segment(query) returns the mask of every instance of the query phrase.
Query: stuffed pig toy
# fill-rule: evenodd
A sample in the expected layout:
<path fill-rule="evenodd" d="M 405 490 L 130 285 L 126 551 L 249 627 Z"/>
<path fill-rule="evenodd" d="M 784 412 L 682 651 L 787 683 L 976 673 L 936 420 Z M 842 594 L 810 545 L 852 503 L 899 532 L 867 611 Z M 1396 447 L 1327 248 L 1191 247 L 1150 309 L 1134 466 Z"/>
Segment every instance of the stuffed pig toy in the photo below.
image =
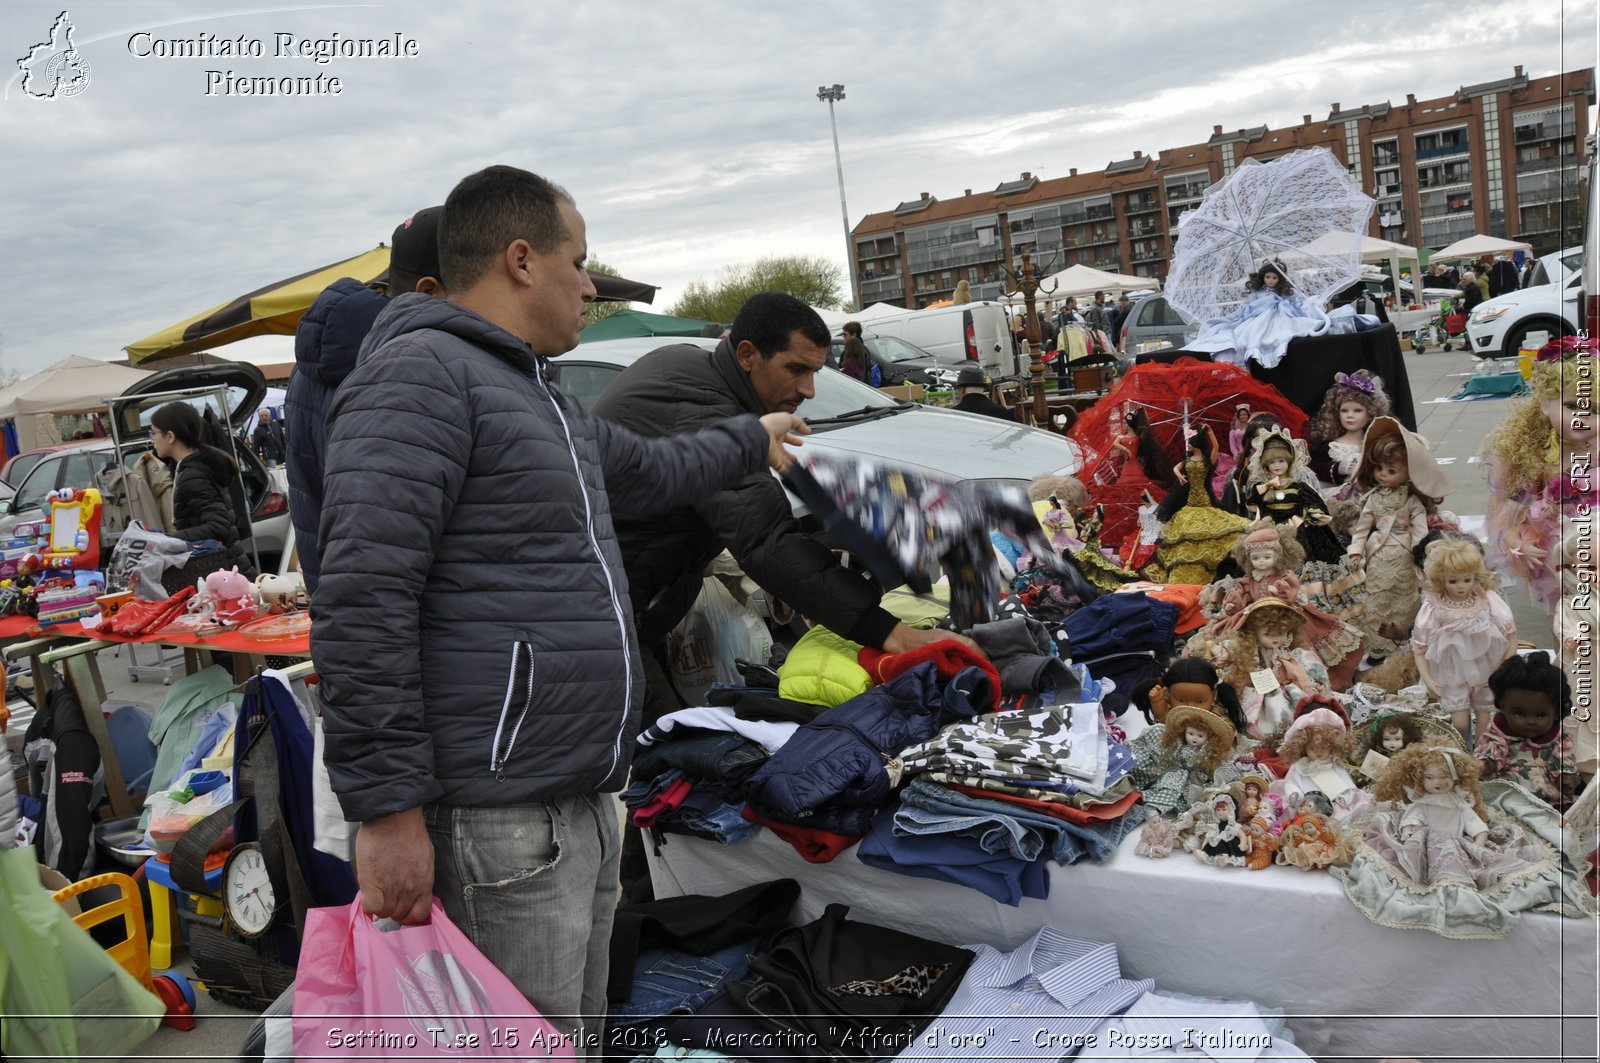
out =
<path fill-rule="evenodd" d="M 254 595 L 252 583 L 235 566 L 228 570 L 218 570 L 207 575 L 204 580 L 206 593 L 213 606 L 213 615 L 218 622 L 231 625 L 243 623 L 255 618 L 259 610 L 259 604 Z"/>

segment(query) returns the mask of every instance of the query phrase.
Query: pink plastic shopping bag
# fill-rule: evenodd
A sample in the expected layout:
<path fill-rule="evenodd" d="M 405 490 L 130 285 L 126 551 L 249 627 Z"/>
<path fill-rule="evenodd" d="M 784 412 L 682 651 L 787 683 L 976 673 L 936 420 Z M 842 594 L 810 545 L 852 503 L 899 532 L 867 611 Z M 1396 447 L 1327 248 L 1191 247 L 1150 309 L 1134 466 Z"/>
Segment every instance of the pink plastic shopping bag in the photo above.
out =
<path fill-rule="evenodd" d="M 543 1061 L 575 1058 L 572 1030 L 561 1031 L 544 1019 L 510 982 L 446 916 L 438 898 L 433 899 L 429 924 L 384 931 L 362 910 L 359 897 L 348 906 L 311 909 L 307 913 L 294 993 L 293 1043 L 296 1059 L 497 1059 Z"/>

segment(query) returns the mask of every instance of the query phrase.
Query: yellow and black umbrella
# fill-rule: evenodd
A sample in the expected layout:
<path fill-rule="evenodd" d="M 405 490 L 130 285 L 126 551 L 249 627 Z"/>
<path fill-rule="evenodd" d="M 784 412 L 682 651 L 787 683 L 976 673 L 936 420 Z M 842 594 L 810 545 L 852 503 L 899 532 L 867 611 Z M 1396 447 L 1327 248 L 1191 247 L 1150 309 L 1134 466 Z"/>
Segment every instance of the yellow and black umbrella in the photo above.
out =
<path fill-rule="evenodd" d="M 261 287 L 157 332 L 125 347 L 132 364 L 216 348 L 236 341 L 263 335 L 293 335 L 301 318 L 324 289 L 340 278 L 349 277 L 368 284 L 386 279 L 391 249 L 382 244 L 364 253 Z M 600 300 L 652 303 L 657 287 L 590 271 Z"/>

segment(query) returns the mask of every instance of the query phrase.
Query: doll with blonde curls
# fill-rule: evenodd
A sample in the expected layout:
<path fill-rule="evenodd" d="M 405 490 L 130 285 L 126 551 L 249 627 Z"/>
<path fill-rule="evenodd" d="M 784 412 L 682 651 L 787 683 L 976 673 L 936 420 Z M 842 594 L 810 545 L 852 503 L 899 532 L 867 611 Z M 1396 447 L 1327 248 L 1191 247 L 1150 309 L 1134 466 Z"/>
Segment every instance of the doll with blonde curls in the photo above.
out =
<path fill-rule="evenodd" d="M 1368 802 L 1368 797 L 1356 785 L 1346 765 L 1354 748 L 1354 738 L 1345 719 L 1329 708 L 1317 707 L 1298 717 L 1286 732 L 1277 752 L 1289 769 L 1278 786 L 1289 805 L 1341 819 Z"/>
<path fill-rule="evenodd" d="M 1450 716 L 1457 730 L 1469 737 L 1486 733 L 1495 699 L 1489 685 L 1490 676 L 1501 662 L 1516 652 L 1517 642 L 1514 619 L 1508 606 L 1493 588 L 1496 582 L 1474 542 L 1456 539 L 1441 539 L 1428 546 L 1424 569 L 1427 586 L 1412 632 L 1411 641 L 1420 678 Z"/>
<path fill-rule="evenodd" d="M 1553 614 L 1561 593 L 1559 575 L 1550 557 L 1563 533 L 1565 520 L 1581 516 L 1600 503 L 1594 471 L 1596 427 L 1596 376 L 1600 369 L 1589 340 L 1569 338 L 1541 347 L 1529 378 L 1531 397 L 1512 401 L 1508 417 L 1487 437 L 1483 452 L 1485 471 L 1491 486 L 1487 510 L 1491 562 L 1496 569 L 1525 584 L 1535 605 Z"/>
<path fill-rule="evenodd" d="M 1493 826 L 1480 789 L 1480 764 L 1463 749 L 1417 742 L 1397 752 L 1386 765 L 1375 787 L 1375 797 L 1389 806 L 1369 819 L 1354 865 L 1345 877 L 1346 894 L 1371 918 L 1384 925 L 1422 927 L 1450 937 L 1478 938 L 1504 936 L 1514 919 L 1513 905 L 1530 903 L 1508 889 L 1513 884 L 1545 873 L 1555 876 L 1554 853 L 1510 819 Z"/>
<path fill-rule="evenodd" d="M 1240 775 L 1227 761 L 1233 749 L 1236 734 L 1234 726 L 1223 714 L 1191 704 L 1174 707 L 1162 723 L 1148 728 L 1129 745 L 1136 762 L 1129 776 L 1134 787 L 1142 791 L 1145 804 L 1158 815 L 1174 817 L 1188 809 L 1208 787 L 1228 785 Z"/>

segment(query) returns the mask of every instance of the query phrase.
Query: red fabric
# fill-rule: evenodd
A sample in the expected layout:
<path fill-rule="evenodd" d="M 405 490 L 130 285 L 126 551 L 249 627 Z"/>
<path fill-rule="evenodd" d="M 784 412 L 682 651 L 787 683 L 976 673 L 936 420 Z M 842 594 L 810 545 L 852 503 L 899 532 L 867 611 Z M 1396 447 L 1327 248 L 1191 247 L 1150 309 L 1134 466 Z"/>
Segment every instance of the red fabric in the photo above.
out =
<path fill-rule="evenodd" d="M 993 698 L 989 708 L 993 710 L 998 707 L 1001 689 L 1001 679 L 993 664 L 974 650 L 951 638 L 926 645 L 910 652 L 899 654 L 887 654 L 870 647 L 864 647 L 858 654 L 858 662 L 876 684 L 886 683 L 913 667 L 929 661 L 935 664 L 941 679 L 949 680 L 967 667 L 980 667 L 992 681 Z"/>
<path fill-rule="evenodd" d="M 631 819 L 636 827 L 645 828 L 653 826 L 659 817 L 680 807 L 691 791 L 693 784 L 687 778 L 680 778 L 667 786 L 664 790 L 633 810 Z"/>
<path fill-rule="evenodd" d="M 195 587 L 185 587 L 162 602 L 133 601 L 126 604 L 103 626 L 108 632 L 134 636 L 144 635 L 160 630 L 185 611 L 188 600 L 195 594 Z"/>
<path fill-rule="evenodd" d="M 1092 805 L 1086 808 L 1080 808 L 1062 803 L 1041 801 L 1017 795 L 971 787 L 956 785 L 952 789 L 970 796 L 995 800 L 1040 812 L 1065 821 L 1089 825 L 1122 817 L 1142 795 L 1141 791 L 1133 790 L 1113 803 Z"/>
<path fill-rule="evenodd" d="M 8 639 L 28 635 L 37 634 L 40 630 L 36 618 L 26 615 L 18 615 L 0 617 L 0 639 Z"/>
<path fill-rule="evenodd" d="M 237 630 L 228 630 L 207 635 L 196 640 L 199 645 L 228 652 L 256 655 L 310 656 L 310 638 L 304 637 L 295 639 L 269 640 L 253 639 L 240 634 Z"/>
<path fill-rule="evenodd" d="M 846 836 L 775 820 L 759 815 L 746 806 L 741 812 L 744 819 L 765 827 L 791 845 L 802 858 L 811 863 L 827 863 L 860 841 L 860 836 Z"/>

